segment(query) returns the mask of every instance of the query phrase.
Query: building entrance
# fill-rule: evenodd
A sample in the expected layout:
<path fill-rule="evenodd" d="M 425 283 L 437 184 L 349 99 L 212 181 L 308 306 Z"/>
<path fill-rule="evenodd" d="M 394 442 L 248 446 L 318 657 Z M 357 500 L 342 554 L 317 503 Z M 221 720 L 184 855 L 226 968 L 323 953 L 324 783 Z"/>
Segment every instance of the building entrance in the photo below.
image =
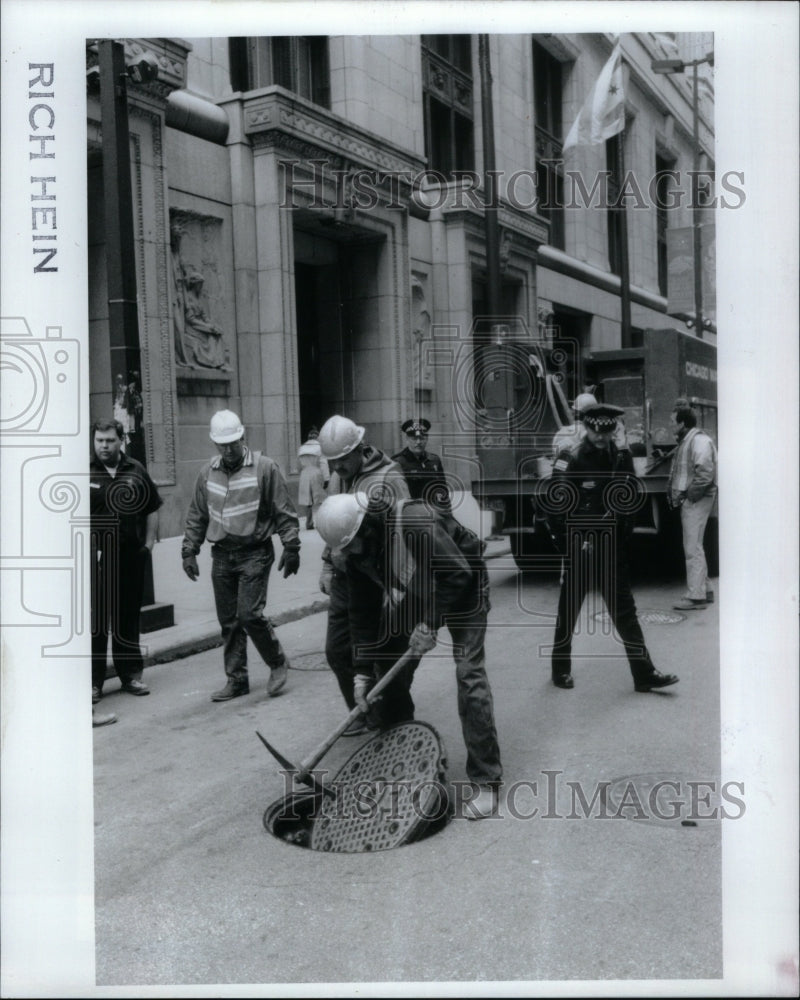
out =
<path fill-rule="evenodd" d="M 295 252 L 295 311 L 297 328 L 298 388 L 301 436 L 304 440 L 312 424 L 318 428 L 334 413 L 341 413 L 362 422 L 373 401 L 386 398 L 381 384 L 391 376 L 391 368 L 383 363 L 383 354 L 389 345 L 382 342 L 381 312 L 387 296 L 380 291 L 380 266 L 384 242 L 360 238 L 332 239 L 297 227 L 294 234 Z"/>

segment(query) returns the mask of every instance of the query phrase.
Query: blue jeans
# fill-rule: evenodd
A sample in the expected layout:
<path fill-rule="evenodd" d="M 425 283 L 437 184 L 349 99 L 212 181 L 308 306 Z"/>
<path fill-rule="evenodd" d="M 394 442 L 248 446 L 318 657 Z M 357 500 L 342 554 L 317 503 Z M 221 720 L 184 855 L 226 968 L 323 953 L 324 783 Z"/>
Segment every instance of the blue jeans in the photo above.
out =
<path fill-rule="evenodd" d="M 485 663 L 485 638 L 489 608 L 488 583 L 484 569 L 464 596 L 461 605 L 443 618 L 451 639 L 456 670 L 457 703 L 463 739 L 467 753 L 466 772 L 470 780 L 478 784 L 490 784 L 502 781 L 502 767 L 493 709 L 493 698 Z M 420 658 L 413 658 L 395 683 L 386 689 L 381 707 L 384 723 L 389 724 L 414 718 L 414 704 L 409 690 Z M 380 675 L 408 647 L 409 623 L 423 620 L 424 616 L 410 612 L 398 613 L 393 627 L 388 628 L 382 652 L 375 657 Z"/>
<path fill-rule="evenodd" d="M 224 642 L 224 666 L 227 677 L 237 683 L 248 680 L 247 661 L 247 636 L 249 635 L 262 659 L 271 667 L 282 665 L 285 660 L 285 654 L 270 622 L 263 614 L 266 603 L 268 578 L 275 557 L 271 540 L 264 546 L 253 548 L 228 549 L 217 546 L 212 547 L 212 580 L 217 614 Z"/>

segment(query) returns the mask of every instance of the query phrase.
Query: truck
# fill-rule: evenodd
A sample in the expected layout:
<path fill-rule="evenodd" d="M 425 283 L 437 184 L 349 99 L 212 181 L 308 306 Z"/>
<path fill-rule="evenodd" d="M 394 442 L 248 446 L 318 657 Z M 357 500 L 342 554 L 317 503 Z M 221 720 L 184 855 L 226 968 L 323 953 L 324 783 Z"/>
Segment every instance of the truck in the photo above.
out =
<path fill-rule="evenodd" d="M 494 326 L 495 333 L 475 342 L 475 371 L 478 478 L 472 492 L 484 510 L 492 510 L 493 530 L 508 536 L 515 563 L 521 571 L 549 571 L 560 567 L 560 557 L 553 547 L 541 499 L 543 482 L 552 472 L 552 442 L 556 431 L 574 420 L 569 400 L 583 388 L 593 392 L 598 401 L 621 407 L 638 479 L 646 495 L 635 517 L 634 556 L 671 570 L 683 564 L 680 518 L 668 508 L 666 496 L 671 457 L 676 443 L 668 420 L 678 400 L 685 400 L 698 414 L 698 426 L 718 440 L 716 346 L 673 328 L 643 330 L 641 346 L 580 354 L 577 343 L 555 340 L 543 343 L 515 336 L 511 324 Z M 705 546 L 710 576 L 718 573 L 718 518 L 714 510 L 706 529 Z"/>

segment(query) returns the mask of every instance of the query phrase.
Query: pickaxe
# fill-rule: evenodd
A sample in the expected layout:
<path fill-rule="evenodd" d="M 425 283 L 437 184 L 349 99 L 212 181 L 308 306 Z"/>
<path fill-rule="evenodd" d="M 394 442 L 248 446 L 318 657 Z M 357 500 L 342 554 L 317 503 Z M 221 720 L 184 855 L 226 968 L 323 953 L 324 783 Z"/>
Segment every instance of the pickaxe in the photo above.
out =
<path fill-rule="evenodd" d="M 349 714 L 315 750 L 297 766 L 277 751 L 257 730 L 256 734 L 265 746 L 286 771 L 293 772 L 295 780 L 309 785 L 316 791 L 331 796 L 335 795 L 334 791 L 317 780 L 311 772 L 328 751 L 344 732 L 363 712 L 356 706 Z M 399 658 L 366 695 L 368 704 L 373 702 L 377 697 L 411 660 L 416 658 L 416 654 L 410 648 Z"/>

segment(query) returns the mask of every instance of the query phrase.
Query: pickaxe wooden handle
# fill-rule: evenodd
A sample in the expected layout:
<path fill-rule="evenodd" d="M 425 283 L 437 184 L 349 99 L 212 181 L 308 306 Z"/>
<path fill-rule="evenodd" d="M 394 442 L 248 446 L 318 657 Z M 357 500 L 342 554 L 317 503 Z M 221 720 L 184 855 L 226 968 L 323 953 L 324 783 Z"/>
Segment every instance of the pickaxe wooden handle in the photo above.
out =
<path fill-rule="evenodd" d="M 285 769 L 294 771 L 296 780 L 311 786 L 330 795 L 332 791 L 319 783 L 310 772 L 346 730 L 362 713 L 360 707 L 355 707 L 349 714 L 323 742 L 297 766 L 292 764 L 269 744 L 259 732 L 257 735 Z M 377 697 L 411 660 L 417 658 L 416 654 L 409 648 L 377 682 L 365 697 L 368 703 L 373 702 Z"/>

